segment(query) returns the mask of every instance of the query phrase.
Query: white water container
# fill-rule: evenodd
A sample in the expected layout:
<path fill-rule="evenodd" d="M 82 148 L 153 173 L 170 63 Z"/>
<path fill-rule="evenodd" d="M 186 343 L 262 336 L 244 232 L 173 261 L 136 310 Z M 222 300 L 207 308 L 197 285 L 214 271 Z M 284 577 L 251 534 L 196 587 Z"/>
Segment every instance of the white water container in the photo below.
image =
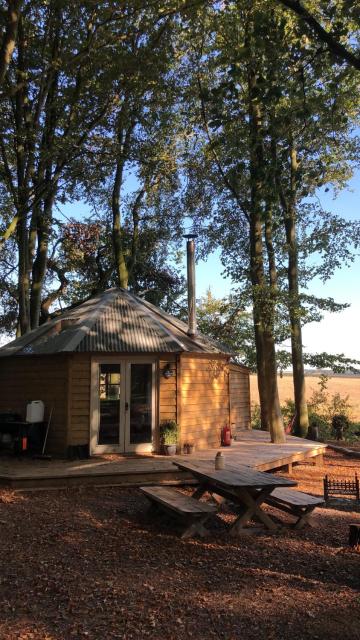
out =
<path fill-rule="evenodd" d="M 44 405 L 43 401 L 39 400 L 35 400 L 28 403 L 26 409 L 26 422 L 33 423 L 42 422 L 44 418 Z"/>

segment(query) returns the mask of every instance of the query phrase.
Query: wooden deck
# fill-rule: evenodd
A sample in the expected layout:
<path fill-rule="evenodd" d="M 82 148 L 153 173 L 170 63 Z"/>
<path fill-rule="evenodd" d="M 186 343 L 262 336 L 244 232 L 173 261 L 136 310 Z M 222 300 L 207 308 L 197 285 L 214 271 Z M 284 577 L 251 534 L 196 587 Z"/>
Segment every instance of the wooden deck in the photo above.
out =
<path fill-rule="evenodd" d="M 174 465 L 171 458 L 162 456 L 143 456 L 131 457 L 110 455 L 75 461 L 59 460 L 46 461 L 6 456 L 0 457 L 0 485 L 15 489 L 28 490 L 44 488 L 65 488 L 69 486 L 89 485 L 98 486 L 135 486 L 161 484 L 188 484 L 191 480 L 191 476 Z M 221 449 L 230 465 L 243 464 L 262 471 L 272 470 L 311 458 L 316 458 L 320 463 L 327 445 L 287 435 L 286 444 L 279 445 L 271 444 L 268 433 L 257 431 L 245 431 L 240 433 L 236 442 L 230 447 Z M 190 455 L 176 456 L 176 459 L 192 459 L 213 460 L 218 449 L 208 449 Z"/>

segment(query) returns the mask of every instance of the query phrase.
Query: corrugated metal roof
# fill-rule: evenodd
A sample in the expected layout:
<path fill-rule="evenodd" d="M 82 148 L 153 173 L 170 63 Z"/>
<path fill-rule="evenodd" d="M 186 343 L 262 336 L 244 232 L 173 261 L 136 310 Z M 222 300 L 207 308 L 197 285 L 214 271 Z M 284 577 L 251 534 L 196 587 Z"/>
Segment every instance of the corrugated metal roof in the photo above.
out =
<path fill-rule="evenodd" d="M 228 348 L 199 334 L 193 339 L 187 335 L 187 324 L 167 314 L 158 308 L 123 289 L 110 289 L 66 311 L 40 327 L 0 348 L 0 356 L 35 354 L 48 354 L 64 352 L 90 352 L 143 353 L 190 352 L 219 353 L 231 354 Z"/>

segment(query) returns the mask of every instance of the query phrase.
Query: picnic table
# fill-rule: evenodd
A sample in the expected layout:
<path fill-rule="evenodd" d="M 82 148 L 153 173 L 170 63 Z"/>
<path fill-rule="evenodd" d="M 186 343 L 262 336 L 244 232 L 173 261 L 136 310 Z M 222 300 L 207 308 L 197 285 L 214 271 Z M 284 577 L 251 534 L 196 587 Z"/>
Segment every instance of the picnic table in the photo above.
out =
<path fill-rule="evenodd" d="M 173 463 L 178 467 L 191 473 L 198 480 L 199 485 L 192 497 L 199 500 L 207 492 L 221 496 L 240 507 L 240 513 L 231 527 L 229 533 L 234 536 L 240 534 L 251 519 L 257 519 L 269 530 L 277 530 L 277 525 L 265 511 L 261 508 L 266 499 L 275 488 L 296 486 L 297 482 L 290 479 L 255 470 L 245 465 L 228 466 L 223 470 L 215 470 L 214 461 L 198 460 L 194 461 L 174 460 Z"/>

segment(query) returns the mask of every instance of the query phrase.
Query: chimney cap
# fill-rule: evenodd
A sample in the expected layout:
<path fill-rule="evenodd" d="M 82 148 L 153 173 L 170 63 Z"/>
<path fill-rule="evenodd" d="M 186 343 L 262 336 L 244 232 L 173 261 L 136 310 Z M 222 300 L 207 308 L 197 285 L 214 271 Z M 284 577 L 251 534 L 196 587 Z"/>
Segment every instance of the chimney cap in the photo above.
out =
<path fill-rule="evenodd" d="M 190 234 L 185 234 L 182 236 L 186 239 L 194 239 L 198 237 L 198 234 L 194 233 L 188 233 Z"/>

